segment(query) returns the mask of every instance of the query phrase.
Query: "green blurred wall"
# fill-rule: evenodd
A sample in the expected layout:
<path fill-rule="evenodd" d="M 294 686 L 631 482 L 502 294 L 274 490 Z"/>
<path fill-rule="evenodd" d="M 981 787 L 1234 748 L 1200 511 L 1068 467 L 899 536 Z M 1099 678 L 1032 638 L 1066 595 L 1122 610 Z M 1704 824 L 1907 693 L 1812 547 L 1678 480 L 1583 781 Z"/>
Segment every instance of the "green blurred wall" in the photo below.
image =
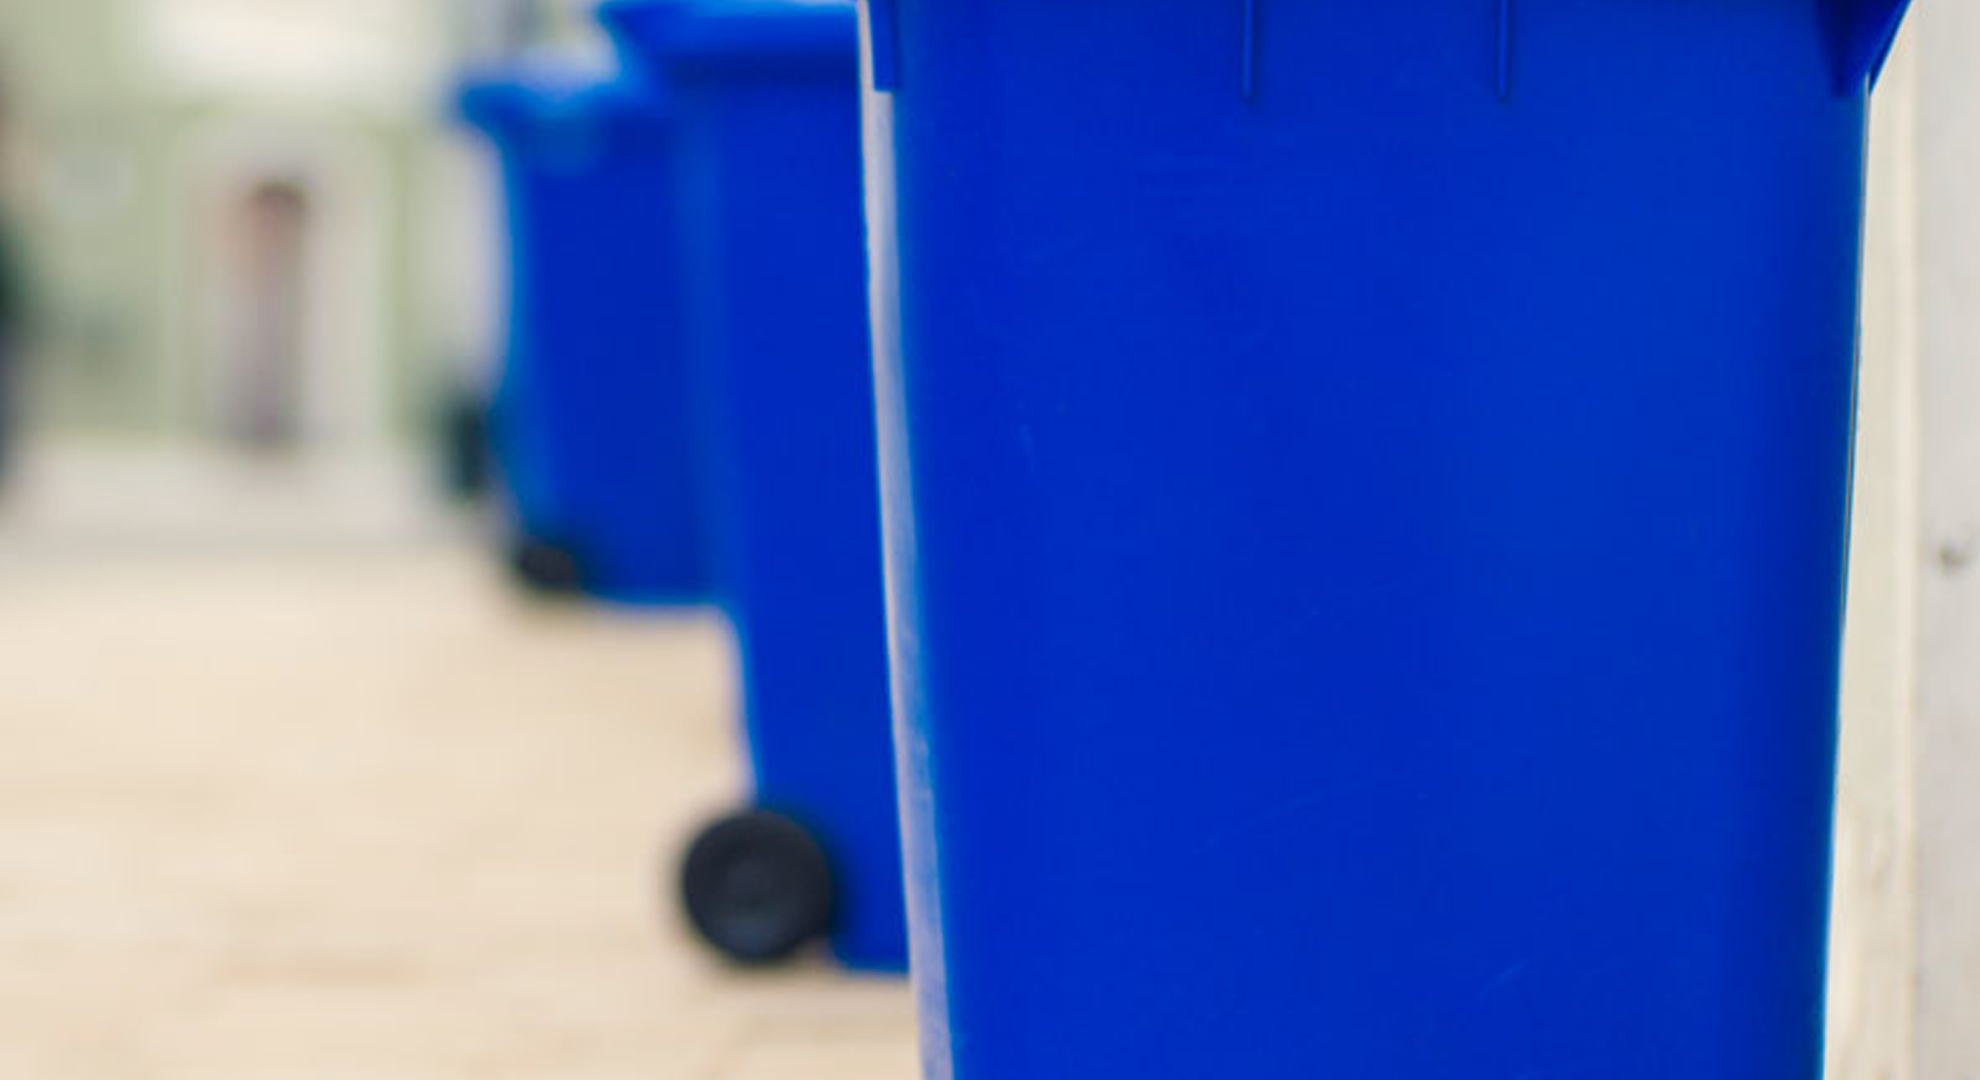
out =
<path fill-rule="evenodd" d="M 32 423 L 45 432 L 180 438 L 202 436 L 210 414 L 209 364 L 203 359 L 201 283 L 185 248 L 189 210 L 183 187 L 189 139 L 235 116 L 296 125 L 328 139 L 361 141 L 374 162 L 391 231 L 375 282 L 385 315 L 386 369 L 376 380 L 375 428 L 403 437 L 423 419 L 447 335 L 427 318 L 420 296 L 421 216 L 430 205 L 440 141 L 439 111 L 431 100 L 404 101 L 397 106 L 275 105 L 248 91 L 190 91 L 161 81 L 135 45 L 140 0 L 12 0 L 0 4 L 0 57 L 26 153 L 16 154 L 16 201 L 44 309 L 44 333 L 34 361 Z M 436 78 L 448 61 L 435 55 Z"/>

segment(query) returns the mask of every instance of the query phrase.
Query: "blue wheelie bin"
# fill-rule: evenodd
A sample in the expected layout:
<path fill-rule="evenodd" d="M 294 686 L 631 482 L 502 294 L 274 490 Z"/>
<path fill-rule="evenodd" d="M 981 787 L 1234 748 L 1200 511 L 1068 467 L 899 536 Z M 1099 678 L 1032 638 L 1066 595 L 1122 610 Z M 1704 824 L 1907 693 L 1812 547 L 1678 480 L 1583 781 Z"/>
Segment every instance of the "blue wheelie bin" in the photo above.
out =
<path fill-rule="evenodd" d="M 525 583 L 635 603 L 695 602 L 708 596 L 710 581 L 685 362 L 679 342 L 680 304 L 669 253 L 675 238 L 671 137 L 658 89 L 628 80 L 597 80 L 535 67 L 472 79 L 461 92 L 461 110 L 499 149 L 507 203 L 510 277 L 507 351 L 494 409 L 494 446 L 515 520 L 514 566 Z"/>
<path fill-rule="evenodd" d="M 855 11 L 850 3 L 619 1 L 601 10 L 622 42 L 647 59 L 675 105 L 690 357 L 704 419 L 718 594 L 737 631 L 757 810 L 716 824 L 689 851 L 682 882 L 691 921 L 714 945 L 743 960 L 778 960 L 823 931 L 841 962 L 884 972 L 904 968 L 907 952 L 887 674 L 875 430 L 863 252 L 858 57 Z"/>
<path fill-rule="evenodd" d="M 884 483 L 915 949 L 930 1077 L 976 1080 L 1329 1076 L 1389 1080 L 1813 1080 L 1822 1073 L 1825 953 L 1868 94 L 1906 5 L 1880 0 L 868 0 L 869 98 Z"/>

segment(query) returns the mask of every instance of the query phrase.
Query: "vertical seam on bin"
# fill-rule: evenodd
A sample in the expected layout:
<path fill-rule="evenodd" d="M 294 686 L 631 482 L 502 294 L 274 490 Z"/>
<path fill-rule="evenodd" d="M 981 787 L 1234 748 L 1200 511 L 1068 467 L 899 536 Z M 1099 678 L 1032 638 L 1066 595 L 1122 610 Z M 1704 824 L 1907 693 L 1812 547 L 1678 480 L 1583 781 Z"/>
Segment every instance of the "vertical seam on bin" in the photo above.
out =
<path fill-rule="evenodd" d="M 1514 0 L 1499 0 L 1496 67 L 1496 89 L 1498 98 L 1503 102 L 1509 100 L 1512 86 L 1512 24 Z"/>
<path fill-rule="evenodd" d="M 897 15 L 894 0 L 868 0 L 864 3 L 871 78 L 875 92 L 894 93 L 899 87 L 899 53 L 896 24 Z"/>
<path fill-rule="evenodd" d="M 1243 96 L 1248 102 L 1255 97 L 1256 87 L 1258 35 L 1258 10 L 1259 0 L 1244 0 L 1243 54 L 1241 83 Z"/>

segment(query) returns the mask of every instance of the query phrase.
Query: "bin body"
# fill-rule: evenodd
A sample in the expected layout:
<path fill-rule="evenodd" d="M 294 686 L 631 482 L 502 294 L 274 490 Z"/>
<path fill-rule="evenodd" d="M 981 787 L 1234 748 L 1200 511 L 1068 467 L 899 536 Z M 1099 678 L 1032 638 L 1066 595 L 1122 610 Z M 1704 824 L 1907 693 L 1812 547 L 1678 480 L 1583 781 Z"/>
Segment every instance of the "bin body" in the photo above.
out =
<path fill-rule="evenodd" d="M 676 104 L 690 358 L 702 403 L 719 595 L 738 633 L 744 712 L 758 804 L 800 822 L 815 834 L 833 867 L 836 904 L 833 951 L 850 966 L 903 970 L 907 955 L 887 676 L 876 452 L 863 247 L 857 30 L 853 6 L 738 0 L 732 3 L 620 2 L 603 9 L 608 24 L 652 61 Z"/>
<path fill-rule="evenodd" d="M 518 529 L 524 536 L 565 549 L 577 565 L 583 589 L 601 596 L 634 603 L 699 602 L 711 590 L 686 371 L 680 340 L 680 305 L 671 252 L 677 235 L 670 186 L 674 156 L 663 103 L 650 87 L 617 81 L 583 83 L 566 76 L 534 73 L 474 82 L 463 94 L 463 110 L 494 139 L 502 164 L 510 245 L 509 318 L 506 354 L 495 403 L 495 448 Z"/>
<path fill-rule="evenodd" d="M 883 460 L 915 943 L 930 1075 L 965 1080 L 1218 1076 L 1806 1080 L 1820 1076 L 1837 693 L 1850 472 L 1867 84 L 1902 5 L 1871 14 L 1805 0 L 1395 0 L 1379 3 L 1206 0 L 887 0 L 871 5 L 871 157 L 878 294 Z"/>

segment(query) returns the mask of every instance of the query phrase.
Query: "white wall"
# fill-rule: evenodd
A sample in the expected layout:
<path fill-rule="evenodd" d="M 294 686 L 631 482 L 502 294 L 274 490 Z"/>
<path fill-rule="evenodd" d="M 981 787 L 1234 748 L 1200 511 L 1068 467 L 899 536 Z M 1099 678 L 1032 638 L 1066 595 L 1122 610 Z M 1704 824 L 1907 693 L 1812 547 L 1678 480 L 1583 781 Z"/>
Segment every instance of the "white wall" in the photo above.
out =
<path fill-rule="evenodd" d="M 1920 2 L 1880 97 L 1874 140 L 1857 525 L 1846 676 L 1832 1044 L 1833 1080 L 1980 1080 L 1980 65 L 1980 7 L 1958 0 Z"/>
<path fill-rule="evenodd" d="M 1919 574 L 1917 719 L 1918 893 L 1918 1072 L 1919 1080 L 1975 1080 L 1980 1077 L 1980 631 L 1980 74 L 1980 8 L 1967 0 L 1927 0 L 1917 13 L 1912 40 L 1917 67 L 1917 283 L 1920 534 L 1912 554 Z"/>
<path fill-rule="evenodd" d="M 1873 120 L 1868 208 L 1864 321 L 1855 515 L 1843 695 L 1843 731 L 1836 873 L 1836 926 L 1831 995 L 1831 1080 L 1907 1080 L 1915 1076 L 1916 843 L 1914 725 L 1917 515 L 1916 178 L 1916 67 L 1907 45 L 1899 47 L 1878 94 Z"/>

